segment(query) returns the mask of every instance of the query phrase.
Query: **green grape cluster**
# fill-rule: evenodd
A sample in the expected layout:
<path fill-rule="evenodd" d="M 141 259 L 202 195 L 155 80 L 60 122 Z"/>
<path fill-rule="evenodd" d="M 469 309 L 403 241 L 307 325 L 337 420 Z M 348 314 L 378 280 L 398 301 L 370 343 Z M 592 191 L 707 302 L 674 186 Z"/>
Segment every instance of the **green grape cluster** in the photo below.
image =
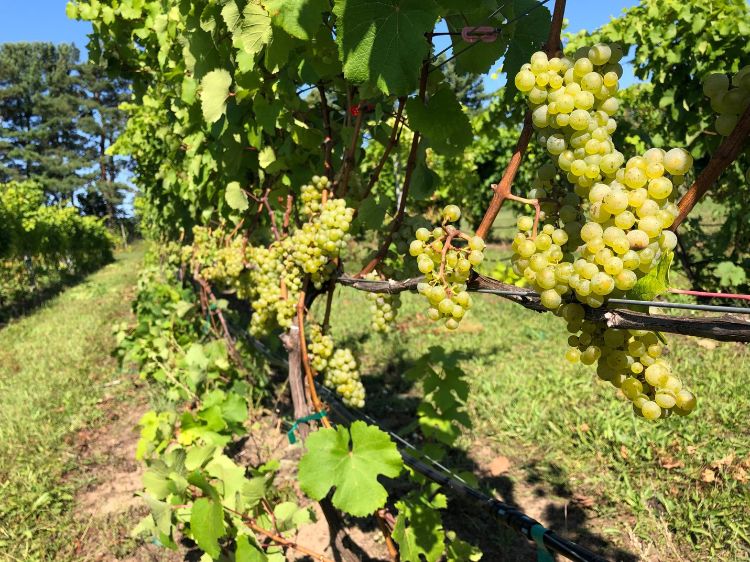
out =
<path fill-rule="evenodd" d="M 313 324 L 308 329 L 308 353 L 311 367 L 318 373 L 323 375 L 323 384 L 328 387 L 334 389 L 341 398 L 344 403 L 350 406 L 360 408 L 365 405 L 365 390 L 361 381 L 357 363 L 351 351 L 345 348 L 339 349 L 334 349 L 334 343 L 331 336 L 324 334 L 320 326 Z"/>
<path fill-rule="evenodd" d="M 276 326 L 286 329 L 290 327 L 296 312 L 296 304 L 303 285 L 304 276 L 308 274 L 313 284 L 318 288 L 336 272 L 335 261 L 350 239 L 349 231 L 355 210 L 347 207 L 343 199 L 331 198 L 322 203 L 322 192 L 329 184 L 327 178 L 315 176 L 312 183 L 303 188 L 303 213 L 309 218 L 301 227 L 294 229 L 285 237 L 267 246 L 247 246 L 247 260 L 252 266 L 243 274 L 238 292 L 240 297 L 249 299 L 252 303 L 253 311 L 249 331 L 255 335 L 265 334 Z"/>
<path fill-rule="evenodd" d="M 333 339 L 330 335 L 324 334 L 320 326 L 316 324 L 312 324 L 308 330 L 309 342 L 308 349 L 311 367 L 317 372 L 321 373 L 325 371 L 328 366 L 329 360 L 333 354 L 334 350 L 334 344 Z"/>
<path fill-rule="evenodd" d="M 734 129 L 741 115 L 750 105 L 750 64 L 739 70 L 730 80 L 729 75 L 717 73 L 708 75 L 703 82 L 703 90 L 705 95 L 710 98 L 711 107 L 718 115 L 715 122 L 715 131 L 722 136 L 728 136 Z"/>
<path fill-rule="evenodd" d="M 245 267 L 244 243 L 241 237 L 228 238 L 223 225 L 214 229 L 198 226 L 193 227 L 193 245 L 182 247 L 182 259 L 184 263 L 191 263 L 202 278 L 212 283 L 218 283 L 225 286 L 233 286 Z"/>
<path fill-rule="evenodd" d="M 355 358 L 349 349 L 336 349 L 330 360 L 327 368 L 324 372 L 324 384 L 329 387 L 335 389 L 345 404 L 353 407 L 360 408 L 364 407 L 365 403 L 365 389 L 360 379 L 360 375 Z"/>
<path fill-rule="evenodd" d="M 306 184 L 301 187 L 301 192 L 300 199 L 302 203 L 302 213 L 309 217 L 319 213 L 321 211 L 322 195 L 323 190 L 328 189 L 330 183 L 327 177 L 314 175 L 310 184 Z"/>
<path fill-rule="evenodd" d="M 543 306 L 560 314 L 564 297 L 571 298 L 594 308 L 601 307 L 609 297 L 622 297 L 659 263 L 665 253 L 673 250 L 678 240 L 669 229 L 679 211 L 675 202 L 677 187 L 683 184 L 692 164 L 692 156 L 682 148 L 665 150 L 653 148 L 628 160 L 616 148 L 611 137 L 616 128 L 615 114 L 619 106 L 615 96 L 621 71 L 618 61 L 622 55 L 620 47 L 599 44 L 576 52 L 573 58 L 549 58 L 542 52 L 535 53 L 515 77 L 516 86 L 528 99 L 538 139 L 552 160 L 539 168 L 529 196 L 541 201 L 540 225 L 529 215 L 517 218 L 518 231 L 513 240 L 513 272 L 524 278 L 539 293 Z M 620 365 L 627 354 L 628 341 L 624 339 L 619 347 L 587 344 L 583 351 L 577 343 L 569 353 L 573 358 L 578 350 L 591 364 L 602 357 L 606 367 L 613 361 Z M 580 318 L 580 326 L 575 322 L 571 342 L 583 326 L 590 331 L 584 340 L 595 334 L 596 326 Z M 653 400 L 649 399 L 647 419 L 654 419 Z"/>
<path fill-rule="evenodd" d="M 391 324 L 394 322 L 401 304 L 400 293 L 367 293 L 367 297 L 371 302 L 371 311 L 373 315 L 372 326 L 374 331 L 383 333 L 387 332 Z M 372 272 L 363 278 L 373 280 L 378 279 L 377 272 Z"/>
<path fill-rule="evenodd" d="M 461 233 L 448 223 L 459 221 L 461 214 L 460 209 L 455 205 L 447 205 L 443 211 L 443 225 L 430 231 L 426 228 L 417 229 L 414 240 L 410 243 L 409 254 L 417 258 L 418 270 L 425 275 L 425 281 L 418 284 L 418 292 L 428 300 L 429 304 L 427 315 L 432 321 L 442 321 L 447 329 L 455 330 L 471 304 L 471 298 L 466 289 L 471 269 L 483 263 L 485 243 L 481 237 L 477 236 L 470 237 Z M 452 243 L 459 240 L 464 244 L 457 247 Z"/>
<path fill-rule="evenodd" d="M 671 371 L 669 363 L 662 357 L 664 347 L 654 332 L 643 330 L 621 330 L 604 327 L 584 320 L 585 312 L 580 304 L 570 303 L 563 306 L 560 313 L 567 322 L 568 331 L 572 334 L 568 340 L 570 348 L 566 353 L 566 359 L 573 363 L 580 362 L 586 365 L 597 364 L 597 374 L 600 379 L 607 381 L 620 390 L 623 396 L 632 402 L 635 413 L 649 420 L 668 417 L 673 414 L 688 415 L 696 407 L 696 398 L 681 382 Z"/>

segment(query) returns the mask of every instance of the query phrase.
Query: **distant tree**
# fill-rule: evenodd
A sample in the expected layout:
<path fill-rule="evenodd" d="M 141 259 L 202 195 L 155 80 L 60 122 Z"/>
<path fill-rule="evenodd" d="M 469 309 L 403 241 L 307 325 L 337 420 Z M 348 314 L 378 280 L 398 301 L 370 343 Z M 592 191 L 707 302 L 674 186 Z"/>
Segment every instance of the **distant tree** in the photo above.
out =
<path fill-rule="evenodd" d="M 43 188 L 46 195 L 57 201 L 72 198 L 73 193 L 85 185 L 89 179 L 84 171 L 88 164 L 85 147 L 87 141 L 77 124 L 83 96 L 77 71 L 79 52 L 73 45 L 54 45 L 50 43 L 13 43 L 0 45 L 0 182 L 32 179 Z"/>
<path fill-rule="evenodd" d="M 79 63 L 79 51 L 72 45 L 55 45 L 48 43 L 16 43 L 0 45 L 0 182 L 33 179 L 44 191 L 50 202 L 68 201 L 76 205 L 83 214 L 109 217 L 110 227 L 122 216 L 121 205 L 130 186 L 120 181 L 121 173 L 127 166 L 127 161 L 107 155 L 106 151 L 124 127 L 125 119 L 118 106 L 129 97 L 128 83 L 120 79 L 109 78 L 103 69 L 89 62 Z"/>
<path fill-rule="evenodd" d="M 107 151 L 125 126 L 127 120 L 125 115 L 119 108 L 120 104 L 128 100 L 130 96 L 129 84 L 122 79 L 109 77 L 101 67 L 91 63 L 85 63 L 79 66 L 80 81 L 85 95 L 82 105 L 83 111 L 78 122 L 79 129 L 87 136 L 86 155 L 87 161 L 95 166 L 84 192 L 77 194 L 78 205 L 86 215 L 108 216 L 111 226 L 123 213 L 119 207 L 132 187 L 120 180 L 121 173 L 128 168 L 128 160 L 107 155 Z"/>

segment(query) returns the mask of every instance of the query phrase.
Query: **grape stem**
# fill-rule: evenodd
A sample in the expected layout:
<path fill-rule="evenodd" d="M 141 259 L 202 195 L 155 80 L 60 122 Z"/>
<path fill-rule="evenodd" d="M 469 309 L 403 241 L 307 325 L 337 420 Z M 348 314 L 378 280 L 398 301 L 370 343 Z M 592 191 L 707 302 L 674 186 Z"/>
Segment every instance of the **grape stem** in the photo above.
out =
<path fill-rule="evenodd" d="M 678 203 L 679 213 L 670 229 L 675 232 L 696 204 L 706 193 L 713 184 L 717 181 L 720 176 L 737 158 L 742 151 L 746 140 L 750 134 L 750 106 L 747 107 L 730 135 L 725 138 L 701 173 Z"/>
<path fill-rule="evenodd" d="M 321 107 L 324 127 L 326 132 L 326 136 L 324 140 L 324 166 L 328 180 L 333 180 L 334 174 L 332 162 L 333 140 L 333 136 L 330 117 L 330 109 L 328 103 L 325 88 L 321 82 L 317 86 L 321 101 Z"/>
<path fill-rule="evenodd" d="M 314 382 L 313 375 L 309 360 L 304 329 L 305 301 L 306 291 L 309 284 L 309 276 L 306 276 L 299 297 L 297 305 L 297 320 L 299 335 L 299 342 L 302 362 L 308 387 L 308 391 L 314 408 L 316 412 L 322 411 L 322 404 L 317 394 Z M 327 417 L 323 416 L 321 419 L 322 425 L 327 428 L 332 427 Z"/>
<path fill-rule="evenodd" d="M 339 197 L 344 197 L 348 190 L 348 185 L 351 171 L 355 163 L 355 156 L 359 141 L 359 138 L 365 112 L 361 110 L 357 115 L 355 121 L 351 144 L 345 153 L 342 168 L 339 175 L 339 179 L 334 184 L 334 189 Z"/>
<path fill-rule="evenodd" d="M 538 199 L 529 199 L 520 197 L 515 195 L 511 193 L 506 194 L 506 199 L 508 199 L 523 203 L 528 205 L 532 205 L 535 209 L 535 216 L 533 225 L 532 236 L 532 240 L 536 239 L 540 217 L 541 211 L 540 204 Z"/>
<path fill-rule="evenodd" d="M 445 278 L 445 269 L 447 253 L 451 248 L 451 241 L 457 236 L 461 235 L 459 230 L 447 224 L 444 228 L 447 234 L 441 254 L 441 261 L 439 271 L 439 277 L 444 285 L 448 285 Z M 450 287 L 447 291 L 450 292 Z"/>
<path fill-rule="evenodd" d="M 288 194 L 286 202 L 286 209 L 284 214 L 282 226 L 282 230 L 285 236 L 288 234 L 291 217 L 292 209 L 293 211 L 294 197 L 292 194 Z"/>
<path fill-rule="evenodd" d="M 409 152 L 398 210 L 392 222 L 388 233 L 382 242 L 375 256 L 355 277 L 361 277 L 373 271 L 386 255 L 395 234 L 400 227 L 404 217 L 409 190 L 416 163 L 418 148 L 421 137 L 419 131 L 414 131 L 411 147 Z M 429 64 L 429 58 L 423 61 L 420 79 L 420 83 L 418 97 L 424 103 L 428 78 Z"/>
<path fill-rule="evenodd" d="M 268 196 L 271 190 L 270 188 L 266 188 L 263 194 L 260 198 L 245 190 L 246 195 L 266 209 L 271 221 L 271 227 L 275 240 L 279 241 L 281 238 L 278 228 L 277 228 L 275 215 L 268 201 Z"/>
<path fill-rule="evenodd" d="M 393 562 L 399 562 L 399 553 L 395 545 L 391 536 L 391 529 L 386 518 L 386 512 L 383 508 L 375 512 L 374 515 L 376 522 L 382 533 L 385 541 L 389 556 Z"/>
<path fill-rule="evenodd" d="M 403 127 L 402 115 L 406 99 L 405 97 L 398 98 L 398 104 L 394 123 L 389 140 L 385 147 L 382 155 L 376 166 L 372 172 L 369 180 L 360 200 L 360 203 L 368 198 L 379 178 L 383 168 L 392 150 L 398 143 L 400 139 L 400 132 Z M 357 216 L 359 210 L 359 206 L 355 211 L 353 218 Z"/>
<path fill-rule="evenodd" d="M 499 182 L 494 188 L 494 194 L 482 220 L 476 231 L 476 235 L 486 239 L 489 232 L 506 199 L 510 199 L 512 184 L 519 169 L 525 152 L 528 146 L 533 130 L 531 112 L 527 111 L 524 120 L 524 124 L 514 152 Z M 556 0 L 547 42 L 544 49 L 548 56 L 552 57 L 562 53 L 560 36 L 565 8 L 566 0 Z"/>

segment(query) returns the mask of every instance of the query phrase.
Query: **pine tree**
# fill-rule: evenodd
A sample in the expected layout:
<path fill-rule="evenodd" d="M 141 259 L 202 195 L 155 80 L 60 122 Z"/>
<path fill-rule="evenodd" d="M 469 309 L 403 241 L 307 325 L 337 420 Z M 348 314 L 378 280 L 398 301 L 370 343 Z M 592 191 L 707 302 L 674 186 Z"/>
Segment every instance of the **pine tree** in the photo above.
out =
<path fill-rule="evenodd" d="M 86 146 L 87 141 L 77 124 L 84 95 L 77 70 L 79 53 L 74 45 L 54 45 L 50 43 L 13 43 L 0 45 L 0 181 L 34 179 L 44 190 L 45 194 L 55 201 L 70 200 L 75 191 L 87 183 L 90 172 L 87 173 Z"/>

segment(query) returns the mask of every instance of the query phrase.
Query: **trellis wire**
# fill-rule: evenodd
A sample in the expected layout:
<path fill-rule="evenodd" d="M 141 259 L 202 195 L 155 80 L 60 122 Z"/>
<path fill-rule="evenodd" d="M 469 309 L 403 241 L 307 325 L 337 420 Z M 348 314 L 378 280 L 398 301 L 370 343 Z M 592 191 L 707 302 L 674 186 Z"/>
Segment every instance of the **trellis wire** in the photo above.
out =
<path fill-rule="evenodd" d="M 530 540 L 535 540 L 532 534 L 532 528 L 538 526 L 543 528 L 540 523 L 516 508 L 471 487 L 465 480 L 438 461 L 419 451 L 417 447 L 397 434 L 385 428 L 375 419 L 362 412 L 351 412 L 330 389 L 316 382 L 315 385 L 318 391 L 325 396 L 332 410 L 344 419 L 350 422 L 360 419 L 374 425 L 386 433 L 400 446 L 399 451 L 406 464 L 431 480 L 467 498 L 477 501 L 496 518 L 511 529 Z M 554 531 L 545 528 L 541 539 L 546 548 L 576 562 L 605 562 L 604 558 L 575 543 L 557 535 Z M 242 332 L 244 337 L 272 364 L 288 370 L 288 361 L 272 353 L 262 342 Z M 404 448 L 414 453 L 405 452 Z"/>
<path fill-rule="evenodd" d="M 725 312 L 741 314 L 750 314 L 750 307 L 717 306 L 688 303 L 676 303 L 665 301 L 654 301 L 612 298 L 607 300 L 607 303 L 616 304 L 646 306 L 714 312 Z M 473 292 L 498 295 L 501 296 L 539 296 L 535 291 L 527 290 L 524 294 L 517 290 L 495 289 L 478 289 L 468 288 L 467 290 Z M 380 284 L 382 281 L 359 279 L 357 281 L 358 285 L 376 284 Z M 414 293 L 417 289 L 410 289 Z"/>
<path fill-rule="evenodd" d="M 430 73 L 439 69 L 452 60 L 453 60 L 470 49 L 479 44 L 479 42 L 474 42 L 461 50 L 452 54 L 451 56 L 429 71 Z M 507 26 L 530 14 L 531 12 L 549 2 L 551 0 L 541 0 L 524 13 L 514 18 L 503 23 L 503 27 Z M 496 28 L 497 33 L 502 33 L 502 28 L 500 27 Z M 448 50 L 448 47 L 442 51 L 438 54 L 442 54 Z M 432 60 L 436 60 L 434 56 Z M 497 11 L 499 11 L 499 7 Z"/>

